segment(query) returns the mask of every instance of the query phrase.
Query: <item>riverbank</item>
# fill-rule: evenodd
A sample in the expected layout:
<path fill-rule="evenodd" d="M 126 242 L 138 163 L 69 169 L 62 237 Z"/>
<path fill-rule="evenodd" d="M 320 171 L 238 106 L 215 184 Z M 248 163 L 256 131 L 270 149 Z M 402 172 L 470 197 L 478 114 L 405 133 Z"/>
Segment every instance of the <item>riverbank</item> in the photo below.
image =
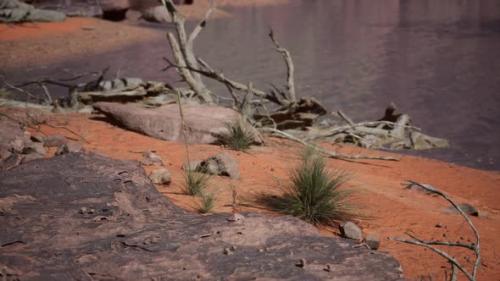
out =
<path fill-rule="evenodd" d="M 331 159 L 327 160 L 327 167 L 332 170 L 343 170 L 351 176 L 345 188 L 354 192 L 352 202 L 366 218 L 358 221 L 364 232 L 378 234 L 381 239 L 381 251 L 389 252 L 401 262 L 406 277 L 410 280 L 417 280 L 421 277 L 430 276 L 439 281 L 448 266 L 446 262 L 435 254 L 417 247 L 401 244 L 388 239 L 392 237 L 401 237 L 408 232 L 425 239 L 447 239 L 453 241 L 470 241 L 474 238 L 462 218 L 445 210 L 448 206 L 442 199 L 430 196 L 418 191 L 405 189 L 403 183 L 408 179 L 430 184 L 443 190 L 459 203 L 469 203 L 479 210 L 480 215 L 471 219 L 480 231 L 482 247 L 482 264 L 478 280 L 493 280 L 500 275 L 500 264 L 497 254 L 500 250 L 497 235 L 500 231 L 499 191 L 500 173 L 483 171 L 449 164 L 444 162 L 409 156 L 401 156 L 401 161 L 367 161 L 349 162 Z M 194 213 L 200 205 L 197 199 L 183 194 L 184 174 L 182 168 L 186 160 L 184 144 L 158 140 L 113 126 L 97 116 L 78 114 L 57 114 L 44 118 L 47 124 L 42 124 L 38 130 L 31 130 L 33 135 L 47 135 L 58 134 L 77 140 L 82 137 L 87 141 L 81 143 L 86 150 L 96 152 L 117 159 L 141 161 L 143 151 L 154 151 L 161 156 L 172 177 L 172 182 L 169 186 L 156 185 L 157 189 L 177 205 Z M 216 145 L 189 145 L 190 159 L 203 159 L 223 151 L 234 157 L 239 162 L 241 177 L 238 181 L 220 177 L 211 177 L 208 190 L 216 195 L 215 212 L 231 212 L 232 186 L 237 190 L 241 212 L 257 212 L 276 215 L 252 200 L 257 193 L 280 194 L 282 188 L 289 183 L 289 172 L 299 162 L 300 145 L 282 139 L 268 138 L 265 146 L 253 148 L 245 153 L 228 150 Z M 326 148 L 348 153 L 380 154 L 381 153 L 348 146 L 324 144 Z M 451 251 L 469 267 L 473 259 L 462 251 Z M 326 236 L 338 235 L 338 229 L 322 227 L 321 231 Z M 151 172 L 152 166 L 143 166 L 147 173 Z"/>
<path fill-rule="evenodd" d="M 500 245 L 496 238 L 500 230 L 499 188 L 500 174 L 457 166 L 443 162 L 411 156 L 403 156 L 400 162 L 388 162 L 370 161 L 354 163 L 328 159 L 328 168 L 341 169 L 351 174 L 351 179 L 346 187 L 355 191 L 354 203 L 370 218 L 359 221 L 365 232 L 378 233 L 382 239 L 381 250 L 390 252 L 401 262 L 407 279 L 420 281 L 419 277 L 432 276 L 434 280 L 441 280 L 447 264 L 433 253 L 415 247 L 399 244 L 386 238 L 400 236 L 409 231 L 425 239 L 454 239 L 467 241 L 473 237 L 460 217 L 441 211 L 448 206 L 439 199 L 418 192 L 404 189 L 402 183 L 409 179 L 431 184 L 450 194 L 456 201 L 470 203 L 479 209 L 481 217 L 472 219 L 481 232 L 483 260 L 478 280 L 495 280 L 500 274 L 500 263 L 498 257 Z M 38 65 L 50 65 L 74 58 L 84 60 L 128 46 L 141 42 L 164 40 L 164 31 L 128 24 L 108 22 L 96 19 L 73 18 L 63 23 L 27 24 L 18 26 L 0 25 L 0 58 L 2 71 L 14 67 L 20 69 Z M 189 147 L 193 158 L 201 159 L 222 151 L 228 152 L 240 162 L 241 180 L 231 180 L 215 177 L 211 179 L 210 190 L 217 194 L 215 212 L 229 212 L 231 200 L 230 184 L 236 186 L 238 193 L 245 201 L 241 211 L 253 211 L 274 214 L 251 201 L 252 195 L 259 192 L 280 193 L 280 187 L 287 183 L 289 172 L 298 162 L 299 145 L 278 139 L 269 139 L 266 147 L 256 147 L 247 153 L 228 151 L 220 147 L 208 145 L 197 145 Z M 182 144 L 157 140 L 121 129 L 87 115 L 68 114 L 51 116 L 50 124 L 59 125 L 76 132 L 89 142 L 83 144 L 87 150 L 104 154 L 117 159 L 141 160 L 141 151 L 154 150 L 165 160 L 174 180 L 170 186 L 156 186 L 159 190 L 179 206 L 190 211 L 196 211 L 199 202 L 189 196 L 182 195 L 183 174 L 181 167 L 185 160 L 184 148 Z M 74 139 L 79 138 L 64 128 L 58 128 L 42 125 L 40 130 L 32 133 L 61 134 Z M 338 149 L 344 152 L 369 153 L 373 152 L 351 147 L 325 145 L 331 149 Z M 324 228 L 322 232 L 327 236 L 338 235 L 337 230 Z M 464 253 L 455 252 L 466 265 L 470 265 Z M 149 173 L 151 167 L 144 167 Z M 168 42 L 164 41 L 166 51 Z"/>
<path fill-rule="evenodd" d="M 2 51 L 0 55 L 0 61 L 3 69 L 18 68 L 32 64 L 41 65 L 52 64 L 80 57 L 94 56 L 138 43 L 164 39 L 167 27 L 162 31 L 141 25 L 141 20 L 133 16 L 123 22 L 113 22 L 95 18 L 82 18 L 78 17 L 68 18 L 62 22 L 40 23 L 6 24 L 0 24 L 0 47 Z M 231 14 L 225 11 L 225 7 L 258 7 L 285 4 L 288 0 L 271 1 L 267 0 L 243 0 L 239 1 L 217 1 L 217 12 L 213 15 L 212 19 L 231 16 Z M 179 11 L 189 20 L 199 20 L 203 18 L 210 4 L 208 0 L 199 0 L 196 5 L 179 6 Z"/>

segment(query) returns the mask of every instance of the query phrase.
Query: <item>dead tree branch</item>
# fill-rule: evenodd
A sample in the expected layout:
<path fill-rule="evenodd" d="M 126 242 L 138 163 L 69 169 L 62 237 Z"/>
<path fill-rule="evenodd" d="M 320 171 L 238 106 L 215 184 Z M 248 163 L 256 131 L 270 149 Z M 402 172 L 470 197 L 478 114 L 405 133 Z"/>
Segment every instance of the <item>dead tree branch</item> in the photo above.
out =
<path fill-rule="evenodd" d="M 305 141 L 290 134 L 280 130 L 271 128 L 262 128 L 263 131 L 272 133 L 276 135 L 281 137 L 286 138 L 299 143 L 305 146 L 309 146 L 314 148 L 321 153 L 322 153 L 331 158 L 350 161 L 353 160 L 380 160 L 397 161 L 401 160 L 398 158 L 387 156 L 379 156 L 357 155 L 350 155 L 327 150 L 319 146 Z"/>
<path fill-rule="evenodd" d="M 182 68 L 178 68 L 179 73 L 186 82 L 197 95 L 202 100 L 207 103 L 213 103 L 213 99 L 211 94 L 207 87 L 204 84 L 199 73 L 193 72 L 190 69 L 199 69 L 198 62 L 194 54 L 193 43 L 198 35 L 206 25 L 208 19 L 215 8 L 213 1 L 211 1 L 211 6 L 207 11 L 204 18 L 194 29 L 188 36 L 185 26 L 185 19 L 178 12 L 171 0 L 162 0 L 162 4 L 164 5 L 171 17 L 171 20 L 175 27 L 175 35 L 169 31 L 167 35 L 176 63 Z"/>
<path fill-rule="evenodd" d="M 285 60 L 287 68 L 287 91 L 288 89 L 289 98 L 291 102 L 295 102 L 296 100 L 296 96 L 294 80 L 294 66 L 293 61 L 291 57 L 290 52 L 286 49 L 280 46 L 279 42 L 275 39 L 274 35 L 273 30 L 270 30 L 269 35 L 270 38 L 274 44 L 276 48 L 277 52 L 281 53 Z"/>
<path fill-rule="evenodd" d="M 405 233 L 412 239 L 407 239 L 393 238 L 393 240 L 404 243 L 418 246 L 426 248 L 436 253 L 447 260 L 451 265 L 452 273 L 449 280 L 456 280 L 457 278 L 456 271 L 459 270 L 466 276 L 469 281 L 477 281 L 477 272 L 480 265 L 481 258 L 480 255 L 480 238 L 478 230 L 467 215 L 448 195 L 428 184 L 422 184 L 408 179 L 407 184 L 408 187 L 417 186 L 429 193 L 438 195 L 450 203 L 458 212 L 462 216 L 473 232 L 475 237 L 475 243 L 467 243 L 443 241 L 428 241 L 420 239 L 413 235 L 408 233 Z M 438 246 L 461 247 L 473 251 L 476 257 L 472 270 L 472 272 L 470 272 L 455 258 L 443 250 L 442 250 L 433 246 Z"/>

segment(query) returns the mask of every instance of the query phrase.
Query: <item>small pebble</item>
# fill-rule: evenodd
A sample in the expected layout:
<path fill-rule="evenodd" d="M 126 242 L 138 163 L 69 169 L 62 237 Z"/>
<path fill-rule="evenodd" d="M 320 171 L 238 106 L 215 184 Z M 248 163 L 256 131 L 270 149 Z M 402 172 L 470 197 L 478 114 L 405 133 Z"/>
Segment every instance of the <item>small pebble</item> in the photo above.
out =
<path fill-rule="evenodd" d="M 331 272 L 331 266 L 328 264 L 327 263 L 323 269 L 323 270 L 327 272 Z"/>
<path fill-rule="evenodd" d="M 300 259 L 295 265 L 298 267 L 303 268 L 306 266 L 306 260 L 304 258 Z"/>

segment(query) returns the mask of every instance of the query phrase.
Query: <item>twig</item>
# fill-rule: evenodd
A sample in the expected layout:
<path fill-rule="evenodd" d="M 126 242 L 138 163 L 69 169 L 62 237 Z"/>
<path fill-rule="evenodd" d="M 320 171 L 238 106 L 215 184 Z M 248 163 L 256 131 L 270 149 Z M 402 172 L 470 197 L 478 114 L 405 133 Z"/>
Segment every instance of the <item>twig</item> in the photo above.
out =
<path fill-rule="evenodd" d="M 90 143 L 87 139 L 80 134 L 73 130 L 65 126 L 59 125 L 53 125 L 46 122 L 45 125 L 49 127 L 54 128 L 63 129 L 73 134 L 78 137 L 83 141 L 88 144 L 89 143 Z"/>
<path fill-rule="evenodd" d="M 406 181 L 410 187 L 414 185 L 419 187 L 430 193 L 435 194 L 443 198 L 447 201 L 457 210 L 467 223 L 472 230 L 475 236 L 477 242 L 469 244 L 457 242 L 439 241 L 425 241 L 407 233 L 411 240 L 407 239 L 393 238 L 393 240 L 409 244 L 420 246 L 429 249 L 446 259 L 451 265 L 452 269 L 452 273 L 449 280 L 457 280 L 457 269 L 461 271 L 466 276 L 469 281 L 476 281 L 478 268 L 479 268 L 481 260 L 480 253 L 480 239 L 479 232 L 465 212 L 447 195 L 433 186 L 427 184 L 423 184 L 410 180 Z M 467 271 L 464 266 L 459 263 L 456 259 L 444 251 L 431 245 L 449 246 L 452 247 L 460 247 L 468 249 L 474 252 L 476 259 L 471 272 Z"/>
<path fill-rule="evenodd" d="M 356 124 L 344 113 L 340 110 L 337 111 L 337 112 L 340 117 L 345 121 L 352 127 L 355 127 Z"/>
<path fill-rule="evenodd" d="M 30 92 L 23 89 L 17 86 L 13 85 L 4 80 L 3 81 L 4 84 L 10 88 L 19 92 L 25 94 L 30 97 L 37 100 L 41 100 L 39 99 L 41 98 L 37 97 Z"/>

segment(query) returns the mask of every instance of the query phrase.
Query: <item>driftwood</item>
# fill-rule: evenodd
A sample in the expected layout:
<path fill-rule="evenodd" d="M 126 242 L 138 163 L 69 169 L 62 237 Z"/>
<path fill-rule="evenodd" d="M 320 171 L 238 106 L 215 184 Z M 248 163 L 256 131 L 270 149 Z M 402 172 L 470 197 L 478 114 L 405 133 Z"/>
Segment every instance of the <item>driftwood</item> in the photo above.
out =
<path fill-rule="evenodd" d="M 173 51 L 175 62 L 165 59 L 168 64 L 167 69 L 172 67 L 176 69 L 194 92 L 206 102 L 213 102 L 212 94 L 199 89 L 205 86 L 198 80 L 200 76 L 215 80 L 226 86 L 233 101 L 233 107 L 240 112 L 257 127 L 269 132 L 273 130 L 278 131 L 307 143 L 316 140 L 323 140 L 327 139 L 335 142 L 350 143 L 369 148 L 404 149 L 424 149 L 436 147 L 447 147 L 447 141 L 426 136 L 410 124 L 410 116 L 403 114 L 395 114 L 396 108 L 391 104 L 386 111 L 385 115 L 380 121 L 355 123 L 341 111 L 338 112 L 339 117 L 346 122 L 346 126 L 338 124 L 320 129 L 313 127 L 318 117 L 325 116 L 328 112 L 318 101 L 313 98 L 308 97 L 297 99 L 294 80 L 294 73 L 295 69 L 290 52 L 282 47 L 271 29 L 269 36 L 277 52 L 281 54 L 285 62 L 287 71 L 286 86 L 284 90 L 276 87 L 267 92 L 253 87 L 251 82 L 243 83 L 229 78 L 223 73 L 216 70 L 208 63 L 199 57 L 195 57 L 193 50 L 193 41 L 202 30 L 214 7 L 210 7 L 203 21 L 197 25 L 189 37 L 186 34 L 183 17 L 178 14 L 172 1 L 164 0 L 163 3 L 169 12 L 176 29 L 176 36 L 169 32 L 168 37 Z M 211 98 L 203 97 L 202 93 L 206 93 Z"/>
<path fill-rule="evenodd" d="M 167 35 L 176 63 L 180 66 L 178 69 L 181 76 L 184 80 L 199 97 L 203 101 L 207 103 L 212 103 L 213 99 L 210 92 L 204 84 L 199 73 L 190 70 L 192 69 L 198 69 L 198 64 L 193 49 L 194 41 L 198 35 L 205 26 L 208 19 L 215 8 L 212 0 L 210 8 L 207 11 L 204 18 L 194 29 L 188 36 L 185 26 L 185 19 L 177 11 L 175 6 L 171 0 L 162 0 L 162 4 L 165 6 L 171 17 L 172 21 L 176 28 L 176 33 L 168 32 Z"/>
<path fill-rule="evenodd" d="M 431 185 L 422 184 L 408 179 L 407 184 L 408 187 L 416 186 L 431 194 L 437 195 L 443 198 L 453 206 L 464 219 L 471 229 L 475 237 L 475 242 L 471 243 L 454 242 L 448 241 L 422 240 L 409 233 L 405 233 L 412 239 L 393 238 L 393 240 L 404 243 L 418 246 L 426 248 L 446 259 L 450 263 L 451 271 L 450 281 L 457 281 L 457 270 L 461 271 L 466 276 L 469 281 L 477 281 L 477 273 L 481 262 L 480 249 L 480 236 L 478 231 L 466 213 L 446 194 Z M 468 271 L 463 264 L 462 264 L 455 258 L 446 252 L 433 246 L 444 246 L 464 248 L 473 252 L 476 258 L 476 259 L 473 265 L 472 271 Z"/>
<path fill-rule="evenodd" d="M 272 133 L 280 137 L 283 137 L 299 143 L 305 146 L 312 147 L 319 152 L 327 156 L 328 157 L 343 160 L 382 160 L 395 161 L 399 161 L 399 158 L 392 157 L 388 156 L 373 156 L 365 155 L 357 154 L 359 155 L 345 154 L 341 153 L 324 149 L 321 147 L 312 143 L 309 143 L 286 132 L 275 129 L 270 128 L 266 128 L 263 130 Z"/>
<path fill-rule="evenodd" d="M 339 109 L 337 113 L 338 117 L 335 123 L 324 126 L 318 121 L 330 117 L 327 109 L 317 100 L 311 97 L 297 97 L 294 79 L 295 67 L 290 52 L 280 44 L 271 29 L 269 36 L 276 50 L 283 58 L 287 71 L 285 87 L 273 86 L 271 90 L 265 91 L 254 87 L 252 82 L 243 83 L 229 78 L 202 59 L 194 54 L 194 42 L 205 26 L 215 7 L 213 0 L 202 21 L 198 23 L 189 34 L 186 29 L 184 17 L 178 12 L 172 0 L 161 0 L 168 12 L 175 29 L 166 34 L 173 54 L 173 61 L 164 58 L 168 65 L 164 70 L 175 68 L 184 82 L 188 85 L 189 89 L 174 88 L 167 84 L 156 82 L 145 82 L 137 78 L 122 78 L 111 80 L 104 80 L 108 68 L 96 73 L 90 73 L 94 77 L 89 82 L 76 83 L 85 76 L 81 75 L 66 79 L 41 79 L 16 86 L 4 82 L 8 87 L 53 107 L 53 111 L 77 110 L 89 107 L 95 103 L 103 101 L 125 103 L 132 102 L 154 107 L 176 102 L 179 94 L 182 99 L 196 98 L 198 102 L 210 104 L 218 103 L 223 98 L 214 94 L 205 85 L 201 77 L 212 79 L 221 83 L 228 89 L 233 108 L 241 113 L 251 124 L 260 129 L 308 144 L 317 140 L 326 140 L 334 142 L 349 143 L 368 148 L 404 149 L 424 149 L 447 146 L 447 141 L 430 137 L 421 133 L 419 129 L 412 126 L 408 115 L 395 113 L 396 109 L 394 105 L 388 107 L 383 118 L 378 121 L 362 122 L 356 123 Z M 53 99 L 46 85 L 52 85 L 68 88 L 68 100 Z M 23 89 L 23 86 L 38 85 L 46 98 L 42 99 Z M 372 159 L 359 155 L 341 155 L 329 152 L 331 157 L 346 159 Z M 393 158 L 379 157 L 375 159 L 396 160 Z"/>
<path fill-rule="evenodd" d="M 431 137 L 421 133 L 421 129 L 411 125 L 411 121 L 409 116 L 405 114 L 398 114 L 396 122 L 381 120 L 356 123 L 340 110 L 336 113 L 347 125 L 342 125 L 332 126 L 325 128 L 315 128 L 306 136 L 306 140 L 327 139 L 334 142 L 347 143 L 353 143 L 359 146 L 370 148 L 381 148 L 394 150 L 401 149 L 412 149 L 417 150 L 433 148 L 437 147 L 442 148 L 448 146 L 448 142 L 442 139 Z"/>
<path fill-rule="evenodd" d="M 294 81 L 294 65 L 290 53 L 287 49 L 281 47 L 278 41 L 275 39 L 273 31 L 271 30 L 269 34 L 269 36 L 274 44 L 276 48 L 277 51 L 282 54 L 285 60 L 287 67 L 287 89 L 289 94 L 289 98 L 291 102 L 292 102 L 296 101 L 296 97 Z"/>

